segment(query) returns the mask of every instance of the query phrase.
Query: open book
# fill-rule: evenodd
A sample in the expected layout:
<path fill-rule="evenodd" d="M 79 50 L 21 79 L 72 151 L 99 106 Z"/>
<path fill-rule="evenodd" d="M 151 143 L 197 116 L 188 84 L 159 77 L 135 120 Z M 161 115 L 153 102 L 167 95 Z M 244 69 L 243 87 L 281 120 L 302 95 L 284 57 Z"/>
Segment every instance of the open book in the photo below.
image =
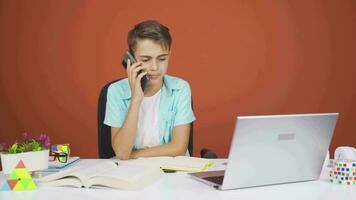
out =
<path fill-rule="evenodd" d="M 181 171 L 188 172 L 200 172 L 205 170 L 214 165 L 214 164 L 215 163 L 208 159 L 194 157 L 184 156 L 178 156 L 174 157 L 154 157 L 140 158 L 127 161 L 126 162 L 138 165 L 151 166 L 157 167 L 162 169 L 163 170 Z"/>
<path fill-rule="evenodd" d="M 119 164 L 113 160 L 109 161 L 105 161 L 88 167 L 73 166 L 72 168 L 65 170 L 46 176 L 42 178 L 38 179 L 39 185 L 50 186 L 62 186 L 83 187 L 87 188 L 94 187 L 107 187 L 119 189 L 134 190 L 140 189 L 160 178 L 163 173 L 159 168 L 151 166 L 147 166 L 127 164 Z"/>

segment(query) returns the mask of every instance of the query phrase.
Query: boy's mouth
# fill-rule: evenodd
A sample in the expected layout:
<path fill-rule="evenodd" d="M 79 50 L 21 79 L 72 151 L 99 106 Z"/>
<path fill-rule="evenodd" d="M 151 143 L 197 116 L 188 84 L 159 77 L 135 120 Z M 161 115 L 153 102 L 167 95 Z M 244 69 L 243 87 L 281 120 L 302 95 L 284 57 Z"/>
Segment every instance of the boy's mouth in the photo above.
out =
<path fill-rule="evenodd" d="M 148 75 L 148 77 L 150 80 L 154 80 L 160 77 L 158 76 L 160 75 Z"/>

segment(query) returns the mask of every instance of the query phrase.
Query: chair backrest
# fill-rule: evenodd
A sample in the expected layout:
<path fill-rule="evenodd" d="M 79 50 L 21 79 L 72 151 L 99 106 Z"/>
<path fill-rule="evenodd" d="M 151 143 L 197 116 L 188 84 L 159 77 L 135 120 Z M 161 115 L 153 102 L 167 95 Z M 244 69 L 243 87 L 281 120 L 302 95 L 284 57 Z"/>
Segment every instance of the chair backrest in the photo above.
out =
<path fill-rule="evenodd" d="M 107 94 L 108 88 L 111 84 L 120 80 L 122 79 L 118 79 L 110 82 L 105 85 L 101 90 L 98 101 L 98 111 L 97 116 L 98 122 L 97 120 L 98 126 L 98 146 L 99 158 L 111 158 L 115 156 L 115 153 L 112 147 L 111 138 L 111 127 L 105 124 L 104 123 L 105 116 L 106 110 Z"/>
<path fill-rule="evenodd" d="M 111 158 L 115 156 L 115 153 L 112 147 L 111 138 L 111 127 L 104 124 L 104 122 L 106 110 L 107 94 L 108 88 L 111 84 L 121 80 L 122 78 L 110 82 L 105 85 L 101 90 L 98 101 L 98 111 L 97 115 L 98 123 L 98 146 L 99 158 Z M 193 123 L 191 123 L 190 133 L 189 137 L 188 150 L 191 156 L 193 152 Z M 192 101 L 192 105 L 193 107 L 193 103 Z"/>

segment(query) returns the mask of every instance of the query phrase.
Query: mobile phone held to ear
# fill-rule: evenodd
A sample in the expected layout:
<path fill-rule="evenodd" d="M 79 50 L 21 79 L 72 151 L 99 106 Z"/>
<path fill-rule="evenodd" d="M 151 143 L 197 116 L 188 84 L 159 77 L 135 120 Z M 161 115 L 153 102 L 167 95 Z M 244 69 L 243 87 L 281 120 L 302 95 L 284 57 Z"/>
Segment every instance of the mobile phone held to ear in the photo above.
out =
<path fill-rule="evenodd" d="M 136 62 L 137 62 L 133 55 L 128 51 L 125 51 L 125 52 L 122 59 L 122 64 L 125 69 L 127 69 L 127 65 L 129 59 L 131 64 L 132 64 Z M 148 80 L 148 79 L 146 75 L 142 77 L 141 82 L 141 87 L 144 92 L 144 90 L 147 84 Z M 139 74 L 143 72 L 141 71 L 143 70 L 139 71 Z"/>

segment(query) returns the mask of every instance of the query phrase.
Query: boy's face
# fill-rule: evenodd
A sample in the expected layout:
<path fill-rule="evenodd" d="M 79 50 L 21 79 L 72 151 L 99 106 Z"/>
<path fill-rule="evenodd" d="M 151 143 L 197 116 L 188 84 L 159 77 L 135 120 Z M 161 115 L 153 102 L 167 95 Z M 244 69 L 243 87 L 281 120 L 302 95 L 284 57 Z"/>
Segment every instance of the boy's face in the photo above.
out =
<path fill-rule="evenodd" d="M 137 41 L 134 55 L 137 60 L 137 61 L 142 62 L 142 64 L 147 72 L 147 75 L 149 79 L 149 84 L 158 84 L 162 83 L 163 79 L 163 76 L 166 74 L 168 66 L 170 52 L 168 49 L 164 49 L 161 44 L 152 40 L 148 39 L 142 39 L 144 40 L 139 40 Z"/>

